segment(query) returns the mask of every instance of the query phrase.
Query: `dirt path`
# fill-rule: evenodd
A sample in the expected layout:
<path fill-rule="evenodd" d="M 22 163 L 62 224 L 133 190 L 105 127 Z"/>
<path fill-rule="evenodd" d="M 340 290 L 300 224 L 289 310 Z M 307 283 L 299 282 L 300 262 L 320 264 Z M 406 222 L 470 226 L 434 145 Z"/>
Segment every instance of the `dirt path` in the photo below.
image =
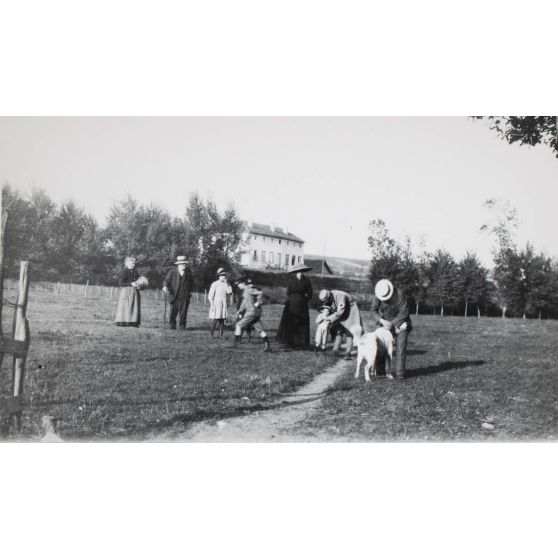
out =
<path fill-rule="evenodd" d="M 246 416 L 214 422 L 204 421 L 196 425 L 187 432 L 178 437 L 166 438 L 166 441 L 213 442 L 283 442 L 326 441 L 325 439 L 307 438 L 296 433 L 296 425 L 314 411 L 324 396 L 326 391 L 342 374 L 347 373 L 350 363 L 339 361 L 320 375 L 293 394 L 285 397 L 279 402 L 280 407 L 274 410 L 258 411 Z M 343 441 L 336 436 L 335 441 Z"/>

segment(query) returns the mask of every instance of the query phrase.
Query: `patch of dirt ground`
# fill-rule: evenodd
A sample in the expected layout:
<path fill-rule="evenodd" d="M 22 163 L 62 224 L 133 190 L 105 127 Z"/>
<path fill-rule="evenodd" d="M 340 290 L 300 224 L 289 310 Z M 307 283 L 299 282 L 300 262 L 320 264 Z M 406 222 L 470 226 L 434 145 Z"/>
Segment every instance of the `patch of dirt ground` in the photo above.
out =
<path fill-rule="evenodd" d="M 305 442 L 309 441 L 318 442 L 333 441 L 340 442 L 347 441 L 338 436 L 334 438 L 326 437 L 307 437 L 297 434 L 297 425 L 304 419 L 314 412 L 329 388 L 333 385 L 340 376 L 347 372 L 352 363 L 344 361 L 339 361 L 293 394 L 284 397 L 278 404 L 276 409 L 254 412 L 248 415 L 225 420 L 211 421 L 203 421 L 195 425 L 185 433 L 179 435 L 167 434 L 158 436 L 151 441 L 218 442 Z"/>

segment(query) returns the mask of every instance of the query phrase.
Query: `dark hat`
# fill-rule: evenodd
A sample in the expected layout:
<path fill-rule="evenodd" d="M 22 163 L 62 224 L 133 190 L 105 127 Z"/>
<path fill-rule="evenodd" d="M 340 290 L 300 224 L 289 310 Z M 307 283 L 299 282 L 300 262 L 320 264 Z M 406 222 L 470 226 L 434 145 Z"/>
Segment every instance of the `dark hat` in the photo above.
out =
<path fill-rule="evenodd" d="M 241 277 L 235 281 L 235 285 L 238 285 L 239 283 L 243 283 L 247 285 L 252 285 L 253 283 L 253 281 L 249 278 Z"/>
<path fill-rule="evenodd" d="M 299 264 L 290 268 L 288 272 L 289 273 L 304 272 L 312 270 L 313 268 L 304 264 Z"/>

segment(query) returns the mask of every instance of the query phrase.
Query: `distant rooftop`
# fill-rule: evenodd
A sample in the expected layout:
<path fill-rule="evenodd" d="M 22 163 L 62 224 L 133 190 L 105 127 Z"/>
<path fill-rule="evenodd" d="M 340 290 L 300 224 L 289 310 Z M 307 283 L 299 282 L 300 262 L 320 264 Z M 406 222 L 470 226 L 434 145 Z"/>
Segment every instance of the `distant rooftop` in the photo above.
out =
<path fill-rule="evenodd" d="M 287 231 L 280 227 L 244 221 L 244 222 L 250 234 L 257 234 L 270 237 L 302 243 L 306 242 L 299 237 Z"/>

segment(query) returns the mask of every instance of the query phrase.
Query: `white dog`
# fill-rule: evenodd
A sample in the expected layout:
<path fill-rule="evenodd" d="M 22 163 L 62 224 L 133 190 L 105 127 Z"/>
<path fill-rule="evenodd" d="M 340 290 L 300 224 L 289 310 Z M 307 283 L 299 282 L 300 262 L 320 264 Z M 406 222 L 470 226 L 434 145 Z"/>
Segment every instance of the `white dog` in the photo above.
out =
<path fill-rule="evenodd" d="M 366 381 L 370 381 L 370 371 L 372 368 L 372 375 L 376 375 L 376 357 L 389 359 L 389 372 L 386 367 L 386 376 L 391 379 L 393 377 L 391 373 L 393 353 L 394 338 L 392 334 L 387 328 L 379 327 L 376 331 L 362 335 L 359 340 L 358 345 L 357 365 L 355 378 L 359 378 L 360 369 L 362 361 L 366 360 L 364 372 Z"/>

